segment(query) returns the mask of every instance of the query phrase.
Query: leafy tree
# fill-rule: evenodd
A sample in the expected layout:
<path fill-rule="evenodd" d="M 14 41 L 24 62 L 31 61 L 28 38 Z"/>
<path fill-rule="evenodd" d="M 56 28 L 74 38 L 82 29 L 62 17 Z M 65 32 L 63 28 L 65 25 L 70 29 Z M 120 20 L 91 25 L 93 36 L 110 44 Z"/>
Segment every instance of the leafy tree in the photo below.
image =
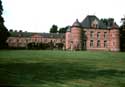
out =
<path fill-rule="evenodd" d="M 57 33 L 58 31 L 58 26 L 56 25 L 52 25 L 52 27 L 50 29 L 50 33 Z"/>
<path fill-rule="evenodd" d="M 2 15 L 3 8 L 2 5 L 2 1 L 0 0 L 0 15 Z"/>
<path fill-rule="evenodd" d="M 19 32 L 24 32 L 21 30 L 19 30 Z"/>
<path fill-rule="evenodd" d="M 13 32 L 13 29 L 10 29 L 9 32 Z"/>
<path fill-rule="evenodd" d="M 66 29 L 64 28 L 60 28 L 58 32 L 61 33 L 65 33 L 66 31 Z"/>
<path fill-rule="evenodd" d="M 61 33 L 66 33 L 66 32 L 69 27 L 70 26 L 67 26 L 63 28 L 60 28 L 58 32 Z"/>
<path fill-rule="evenodd" d="M 14 30 L 14 32 L 19 32 L 16 30 Z"/>
<path fill-rule="evenodd" d="M 105 18 L 100 20 L 107 26 L 112 26 L 112 25 L 114 22 L 114 18 L 110 18 L 106 19 Z"/>
<path fill-rule="evenodd" d="M 125 51 L 125 17 L 123 18 L 121 18 L 122 25 L 120 27 L 120 47 L 121 51 Z"/>
<path fill-rule="evenodd" d="M 121 18 L 122 25 L 120 26 L 125 26 L 125 17 L 123 18 Z"/>
<path fill-rule="evenodd" d="M 9 35 L 10 35 L 7 29 L 4 25 L 4 20 L 2 16 L 3 7 L 2 6 L 2 1 L 0 0 L 0 49 L 3 48 L 7 47 L 6 46 L 6 41 Z"/>

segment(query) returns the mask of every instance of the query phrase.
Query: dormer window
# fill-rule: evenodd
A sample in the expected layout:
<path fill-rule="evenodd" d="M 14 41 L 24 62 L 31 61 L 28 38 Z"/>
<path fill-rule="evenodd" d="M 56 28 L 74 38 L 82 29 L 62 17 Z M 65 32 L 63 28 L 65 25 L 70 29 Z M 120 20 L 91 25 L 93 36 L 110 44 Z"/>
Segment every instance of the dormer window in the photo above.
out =
<path fill-rule="evenodd" d="M 98 28 L 98 21 L 96 19 L 92 22 L 91 27 L 94 28 Z"/>

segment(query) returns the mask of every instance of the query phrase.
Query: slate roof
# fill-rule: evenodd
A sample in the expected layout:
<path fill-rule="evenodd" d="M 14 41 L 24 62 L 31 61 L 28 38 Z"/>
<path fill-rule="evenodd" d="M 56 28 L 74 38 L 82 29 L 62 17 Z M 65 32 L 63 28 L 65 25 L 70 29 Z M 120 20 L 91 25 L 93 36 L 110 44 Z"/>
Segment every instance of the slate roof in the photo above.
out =
<path fill-rule="evenodd" d="M 65 38 L 65 34 L 63 33 L 41 33 L 41 37 L 42 36 L 45 38 Z"/>
<path fill-rule="evenodd" d="M 29 37 L 33 35 L 33 33 L 27 32 L 9 32 L 12 37 L 20 37 L 18 36 L 25 37 Z"/>
<path fill-rule="evenodd" d="M 113 25 L 114 20 L 112 21 L 108 20 L 108 22 L 107 20 L 108 24 L 105 24 L 103 20 L 101 20 L 94 15 L 90 15 L 86 16 L 86 17 L 81 23 L 82 27 L 85 28 L 91 28 L 91 25 L 94 20 L 97 20 L 98 22 L 98 26 L 96 26 L 100 29 L 108 29 L 112 27 Z M 119 26 L 115 23 L 118 29 Z"/>
<path fill-rule="evenodd" d="M 45 38 L 65 38 L 65 34 L 61 33 L 40 33 L 26 32 L 10 32 L 11 36 L 14 37 L 20 37 L 18 36 L 23 37 L 31 37 L 36 34 L 37 34 Z"/>
<path fill-rule="evenodd" d="M 80 22 L 79 22 L 77 18 L 76 20 L 73 24 L 72 27 L 82 27 Z"/>
<path fill-rule="evenodd" d="M 82 27 L 86 28 L 90 28 L 91 27 L 91 23 L 96 19 L 98 22 L 99 20 L 96 16 L 92 15 L 88 15 L 81 23 Z"/>

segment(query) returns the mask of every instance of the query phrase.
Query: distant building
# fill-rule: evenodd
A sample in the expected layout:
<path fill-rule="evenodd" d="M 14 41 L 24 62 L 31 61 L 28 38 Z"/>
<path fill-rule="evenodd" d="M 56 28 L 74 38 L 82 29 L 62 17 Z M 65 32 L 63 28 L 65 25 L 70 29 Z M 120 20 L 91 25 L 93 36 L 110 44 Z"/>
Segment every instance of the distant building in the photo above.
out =
<path fill-rule="evenodd" d="M 64 43 L 65 41 L 65 37 L 64 36 L 66 35 L 62 34 L 48 33 L 38 33 L 24 32 L 10 32 L 11 36 L 8 38 L 7 42 L 9 47 L 14 48 L 21 47 L 19 48 L 23 47 L 21 48 L 26 48 L 29 43 L 36 43 L 34 44 L 41 43 L 50 43 L 50 42 L 54 44 L 55 45 L 59 43 Z"/>
<path fill-rule="evenodd" d="M 41 43 L 53 43 L 54 47 L 59 47 L 56 45 L 60 43 L 63 44 L 63 45 L 61 49 L 72 50 L 87 50 L 110 51 L 116 51 L 125 50 L 125 27 L 123 26 L 122 25 L 122 29 L 115 23 L 113 19 L 111 19 L 107 21 L 101 20 L 94 15 L 88 15 L 81 23 L 77 20 L 73 23 L 71 27 L 68 28 L 66 33 L 65 34 L 53 33 L 39 33 L 21 32 L 14 32 L 10 31 L 11 35 L 8 39 L 7 42 L 9 47 L 20 47 L 27 48 L 27 45 L 30 43 L 36 43 L 34 44 Z"/>

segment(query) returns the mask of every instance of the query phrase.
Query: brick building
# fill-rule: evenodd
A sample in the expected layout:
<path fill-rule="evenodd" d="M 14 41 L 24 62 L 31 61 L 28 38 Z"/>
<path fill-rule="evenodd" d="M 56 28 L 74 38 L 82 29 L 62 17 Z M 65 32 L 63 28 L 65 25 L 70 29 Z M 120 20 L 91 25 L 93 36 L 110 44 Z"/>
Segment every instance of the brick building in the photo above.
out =
<path fill-rule="evenodd" d="M 55 47 L 56 45 L 56 44 L 60 43 L 64 43 L 65 41 L 64 35 L 65 36 L 64 34 L 47 33 L 38 33 L 24 32 L 10 32 L 11 36 L 7 39 L 8 46 L 12 48 L 26 48 L 29 43 L 39 44 L 40 43 L 46 43 L 46 44 L 51 42 L 51 44 L 52 42 Z"/>
<path fill-rule="evenodd" d="M 68 50 L 96 50 L 113 51 L 120 51 L 120 33 L 119 28 L 117 24 L 112 19 L 107 22 L 107 24 L 106 24 L 101 20 L 95 16 L 93 15 L 89 15 L 80 23 L 77 19 L 73 24 L 68 30 L 67 30 L 65 38 L 66 48 Z"/>
<path fill-rule="evenodd" d="M 64 48 L 67 50 L 92 50 L 115 51 L 120 51 L 124 50 L 125 52 L 125 21 L 124 19 L 124 24 L 121 28 L 115 23 L 113 19 L 107 20 L 109 21 L 104 22 L 104 20 L 101 20 L 94 15 L 89 15 L 81 22 L 80 23 L 77 19 L 72 25 L 72 26 L 68 28 L 66 33 L 65 34 L 53 33 L 39 33 L 21 32 L 11 32 L 10 31 L 11 35 L 7 40 L 8 46 L 11 47 L 20 47 L 27 48 L 27 45 L 30 43 L 36 43 L 34 44 L 41 43 L 53 43 L 55 48 L 56 47 L 58 43 L 62 43 L 63 45 L 64 46 L 60 49 Z"/>

